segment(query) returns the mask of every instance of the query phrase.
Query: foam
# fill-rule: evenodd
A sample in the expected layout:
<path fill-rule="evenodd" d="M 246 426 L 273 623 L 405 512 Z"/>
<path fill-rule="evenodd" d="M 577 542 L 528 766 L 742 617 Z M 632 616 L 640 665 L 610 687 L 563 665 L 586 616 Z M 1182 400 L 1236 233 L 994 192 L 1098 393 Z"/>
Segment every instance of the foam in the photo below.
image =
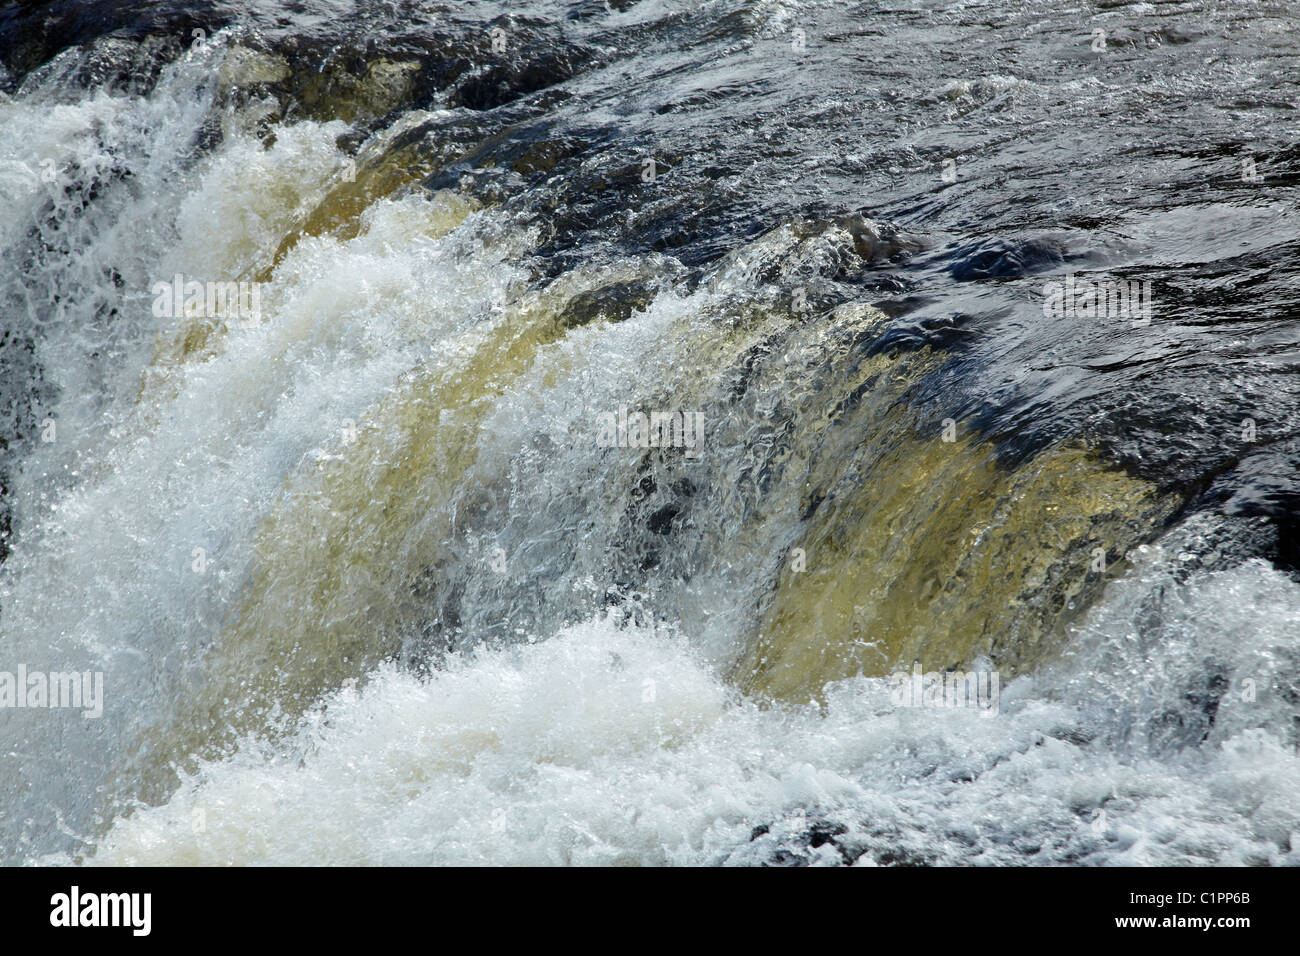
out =
<path fill-rule="evenodd" d="M 824 708 L 761 707 L 723 684 L 682 635 L 606 617 L 571 626 L 545 641 L 458 657 L 424 682 L 388 667 L 332 697 L 288 748 L 270 754 L 252 747 L 193 776 L 168 803 L 118 821 L 90 862 L 108 864 L 368 863 L 381 864 L 678 864 L 771 862 L 781 854 L 811 863 L 921 861 L 937 863 L 1247 864 L 1300 862 L 1300 761 L 1286 736 L 1283 674 L 1265 682 L 1254 705 L 1224 697 L 1223 719 L 1204 742 L 1179 743 L 1155 736 L 1123 749 L 1112 745 L 1125 726 L 1155 721 L 1160 713 L 1124 711 L 1075 679 L 1082 672 L 1124 694 L 1125 673 L 1085 671 L 1124 647 L 1124 670 L 1136 663 L 1134 606 L 1171 582 L 1153 554 L 1090 615 L 1078 638 L 1086 659 L 1005 688 L 999 717 L 983 720 L 975 710 L 894 709 L 884 680 L 857 678 L 831 684 Z M 1262 669 L 1281 647 L 1292 647 L 1300 586 L 1259 563 L 1191 579 L 1182 587 L 1165 626 L 1184 629 L 1200 648 L 1234 645 L 1229 682 Z M 834 842 L 811 849 L 807 835 L 814 823 L 842 830 Z M 1187 650 L 1172 642 L 1147 666 L 1170 667 Z"/>

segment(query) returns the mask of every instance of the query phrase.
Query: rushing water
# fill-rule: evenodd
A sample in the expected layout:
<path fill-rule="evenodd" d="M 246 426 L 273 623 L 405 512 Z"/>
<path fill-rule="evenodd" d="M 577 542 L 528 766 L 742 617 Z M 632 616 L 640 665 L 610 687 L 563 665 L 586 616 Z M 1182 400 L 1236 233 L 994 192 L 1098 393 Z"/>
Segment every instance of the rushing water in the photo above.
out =
<path fill-rule="evenodd" d="M 845 2 L 802 0 L 541 0 L 537 2 L 77 3 L 57 0 L 0 9 L 0 561 L 0 671 L 103 673 L 102 716 L 78 708 L 0 707 L 0 852 L 8 863 L 1300 863 L 1300 549 L 1296 537 L 1300 362 L 1300 14 L 1288 0 Z M 994 708 L 900 706 L 896 673 L 962 672 L 997 689 Z M 1133 290 L 1129 312 L 1050 307 L 1067 280 Z M 244 298 L 170 296 L 175 282 L 245 283 Z M 635 412 L 674 416 L 658 448 L 636 442 Z"/>

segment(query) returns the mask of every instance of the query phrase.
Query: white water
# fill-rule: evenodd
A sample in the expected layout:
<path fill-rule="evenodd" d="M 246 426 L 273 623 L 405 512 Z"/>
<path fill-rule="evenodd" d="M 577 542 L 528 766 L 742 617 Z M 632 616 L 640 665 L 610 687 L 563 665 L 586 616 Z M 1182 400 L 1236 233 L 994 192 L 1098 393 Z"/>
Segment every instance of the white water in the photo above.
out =
<path fill-rule="evenodd" d="M 798 836 L 815 820 L 843 824 L 840 841 L 869 865 L 885 853 L 948 863 L 1086 862 L 1123 865 L 1300 863 L 1300 757 L 1270 729 L 1289 707 L 1268 689 L 1248 703 L 1240 691 L 1249 675 L 1264 689 L 1295 673 L 1294 636 L 1300 621 L 1300 587 L 1262 564 L 1201 576 L 1179 587 L 1160 567 L 1175 556 L 1149 548 L 1133 577 L 1114 587 L 1080 634 L 1080 653 L 1059 672 L 1004 689 L 1000 716 L 988 719 L 971 710 L 899 709 L 891 705 L 886 681 L 856 678 L 831 687 L 826 710 L 761 709 L 727 690 L 684 637 L 599 619 L 574 626 L 545 641 L 459 659 L 425 683 L 392 670 L 381 670 L 362 691 L 344 690 L 310 721 L 292 748 L 265 756 L 251 749 L 226 762 L 207 766 L 166 805 L 118 822 L 94 858 L 101 863 L 674 864 L 765 862 L 783 844 L 815 864 L 842 861 L 830 844 L 810 851 Z M 1207 741 L 1183 748 L 1148 744 L 1153 698 L 1177 702 L 1189 660 L 1214 651 L 1227 665 L 1232 684 Z M 1161 643 L 1146 650 L 1133 611 L 1164 587 Z M 1065 729 L 1097 736 L 1090 745 L 1057 739 Z M 770 826 L 769 835 L 747 842 L 757 823 Z"/>
<path fill-rule="evenodd" d="M 256 528 L 278 497 L 287 475 L 340 443 L 343 430 L 413 365 L 454 346 L 454 335 L 499 300 L 515 273 L 502 262 L 512 250 L 432 244 L 458 218 L 454 203 L 399 201 L 371 208 L 363 234 L 345 245 L 329 239 L 306 240 L 292 252 L 263 296 L 264 325 L 230 330 L 215 357 L 161 370 L 148 368 L 156 341 L 166 341 L 178 320 L 152 316 L 150 287 L 172 275 L 226 279 L 269 257 L 296 214 L 311 209 L 343 165 L 333 140 L 343 127 L 303 123 L 282 131 L 269 151 L 233 126 L 222 149 L 193 165 L 188 158 L 200 119 L 211 106 L 214 48 L 181 62 L 149 98 L 94 97 L 77 105 L 51 108 L 39 95 L 0 105 L 0 141 L 22 168 L 38 174 L 44 156 L 56 156 L 61 179 L 49 184 L 27 175 L 28 202 L 34 210 L 41 195 L 53 195 L 56 214 L 45 234 L 76 236 L 81 254 L 56 260 L 33 284 L 64 301 L 37 350 L 46 378 L 62 390 L 57 407 L 39 411 L 55 422 L 55 442 L 37 443 L 13 483 L 18 541 L 0 582 L 5 659 L 37 668 L 103 670 L 108 691 L 105 718 L 87 724 L 74 715 L 13 711 L 5 714 L 8 731 L 28 749 L 13 772 L 36 787 L 10 820 L 48 805 L 79 808 L 140 730 L 167 714 L 157 690 L 183 680 L 238 599 Z M 125 165 L 138 183 L 89 208 L 89 221 L 75 225 L 77 201 L 61 195 L 76 169 L 97 163 Z M 125 278 L 118 319 L 104 323 L 89 292 L 110 266 Z M 195 572 L 196 549 L 204 550 L 203 572 Z"/>

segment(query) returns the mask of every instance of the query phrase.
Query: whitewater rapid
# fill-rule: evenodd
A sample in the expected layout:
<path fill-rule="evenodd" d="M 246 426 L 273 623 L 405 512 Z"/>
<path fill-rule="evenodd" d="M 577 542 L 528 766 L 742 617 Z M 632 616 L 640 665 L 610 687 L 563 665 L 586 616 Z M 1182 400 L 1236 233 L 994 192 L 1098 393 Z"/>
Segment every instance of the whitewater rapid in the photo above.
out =
<path fill-rule="evenodd" d="M 830 685 L 824 706 L 762 708 L 721 682 L 685 636 L 605 617 L 565 629 L 546 640 L 458 657 L 424 682 L 387 667 L 331 697 L 288 746 L 267 753 L 254 745 L 233 759 L 204 767 L 165 804 L 119 822 L 101 842 L 92 862 L 110 864 L 666 865 L 733 864 L 943 864 L 1296 865 L 1296 822 L 1300 817 L 1300 758 L 1269 729 L 1287 703 L 1250 693 L 1289 672 L 1285 658 L 1300 620 L 1300 586 L 1260 564 L 1174 583 L 1162 565 L 1178 557 L 1153 547 L 1090 617 L 1068 665 L 1005 688 L 996 720 L 969 708 L 898 708 L 883 679 L 855 678 Z M 1159 718 L 1178 710 L 1202 654 L 1228 662 L 1231 685 L 1210 735 L 1179 740 Z M 1135 628 L 1138 609 L 1158 591 L 1166 614 L 1158 640 L 1146 649 Z"/>

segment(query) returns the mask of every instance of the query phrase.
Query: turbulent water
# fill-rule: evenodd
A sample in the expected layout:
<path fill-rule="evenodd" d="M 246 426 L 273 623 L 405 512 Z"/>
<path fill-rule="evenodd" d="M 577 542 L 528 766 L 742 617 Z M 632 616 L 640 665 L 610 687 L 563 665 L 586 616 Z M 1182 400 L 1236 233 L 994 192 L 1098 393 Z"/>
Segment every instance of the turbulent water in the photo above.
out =
<path fill-rule="evenodd" d="M 1288 0 L 965 0 L 538 0 L 526 4 L 347 0 L 85 4 L 56 0 L 0 8 L 0 859 L 7 863 L 1002 864 L 1300 864 L 1300 376 L 1300 11 Z M 966 674 L 998 690 L 991 707 L 900 704 L 898 674 Z M 102 714 L 33 697 L 21 674 L 102 674 Z M 1051 308 L 1066 282 L 1130 288 L 1149 309 Z M 677 425 L 638 442 L 637 413 Z M 209 284 L 244 283 L 242 297 L 210 293 Z"/>

